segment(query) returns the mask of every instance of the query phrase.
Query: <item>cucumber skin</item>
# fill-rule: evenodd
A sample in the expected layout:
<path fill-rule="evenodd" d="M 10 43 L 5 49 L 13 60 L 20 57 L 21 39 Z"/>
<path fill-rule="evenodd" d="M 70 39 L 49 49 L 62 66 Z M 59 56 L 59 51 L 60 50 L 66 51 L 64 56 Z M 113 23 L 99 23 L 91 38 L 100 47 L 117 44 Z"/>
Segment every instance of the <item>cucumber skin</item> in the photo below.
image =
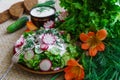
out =
<path fill-rule="evenodd" d="M 25 26 L 28 20 L 29 20 L 28 17 L 25 16 L 19 19 L 18 20 L 7 27 L 7 32 L 10 33 L 14 32 L 21 28 Z"/>

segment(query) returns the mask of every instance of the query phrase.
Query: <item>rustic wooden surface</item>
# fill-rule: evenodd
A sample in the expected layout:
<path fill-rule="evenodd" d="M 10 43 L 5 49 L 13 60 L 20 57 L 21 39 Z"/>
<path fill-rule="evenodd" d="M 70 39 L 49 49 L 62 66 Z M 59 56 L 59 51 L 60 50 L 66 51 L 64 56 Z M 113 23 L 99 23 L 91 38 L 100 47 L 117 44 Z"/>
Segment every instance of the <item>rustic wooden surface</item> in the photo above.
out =
<path fill-rule="evenodd" d="M 10 65 L 13 51 L 13 47 L 15 42 L 20 36 L 24 31 L 25 29 L 25 27 L 15 32 L 10 34 L 11 33 L 7 33 L 6 29 L 8 26 L 9 25 L 15 21 L 11 19 L 9 20 L 8 21 L 1 24 L 0 25 L 0 76 L 5 72 L 9 65 Z M 33 74 L 26 71 L 22 70 L 17 66 L 14 65 L 11 70 L 8 74 L 5 79 L 8 80 L 51 80 L 49 79 L 55 75 L 43 75 Z M 62 73 L 61 77 L 60 75 L 56 80 L 64 80 L 64 77 Z M 56 5 L 57 10 L 61 10 L 61 9 L 58 5 L 58 0 L 55 1 L 57 2 Z M 0 7 L 1 8 L 6 8 L 4 7 Z M 7 1 L 9 0 L 5 0 Z M 18 0 L 14 0 L 16 1 Z"/>

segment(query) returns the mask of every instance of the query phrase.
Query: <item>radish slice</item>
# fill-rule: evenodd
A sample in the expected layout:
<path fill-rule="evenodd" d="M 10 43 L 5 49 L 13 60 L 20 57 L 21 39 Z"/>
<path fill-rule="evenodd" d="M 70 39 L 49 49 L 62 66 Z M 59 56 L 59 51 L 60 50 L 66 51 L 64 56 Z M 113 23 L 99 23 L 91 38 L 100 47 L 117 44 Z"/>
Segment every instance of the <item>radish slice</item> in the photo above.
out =
<path fill-rule="evenodd" d="M 13 53 L 14 55 L 17 51 L 16 52 L 16 47 L 14 45 L 13 49 Z"/>
<path fill-rule="evenodd" d="M 31 50 L 30 50 L 26 52 L 24 56 L 25 59 L 28 60 L 32 59 L 34 56 L 34 52 Z"/>
<path fill-rule="evenodd" d="M 13 50 L 13 54 L 18 53 L 20 49 L 21 48 L 17 47 L 14 46 Z"/>
<path fill-rule="evenodd" d="M 22 35 L 19 39 L 19 40 L 16 41 L 15 46 L 15 47 L 19 47 L 23 45 L 24 43 L 24 39 Z"/>
<path fill-rule="evenodd" d="M 54 27 L 54 23 L 51 19 L 49 22 L 48 20 L 45 24 L 44 22 L 44 27 L 45 29 L 49 29 Z"/>
<path fill-rule="evenodd" d="M 67 11 L 63 11 L 63 13 L 62 11 L 58 17 L 61 22 L 64 22 L 66 17 L 68 16 L 68 12 Z"/>
<path fill-rule="evenodd" d="M 41 50 L 47 50 L 49 46 L 46 44 L 41 44 L 40 46 Z"/>
<path fill-rule="evenodd" d="M 49 33 L 45 34 L 44 34 L 42 38 L 43 43 L 50 45 L 54 44 L 54 43 L 56 40 L 54 35 Z"/>
<path fill-rule="evenodd" d="M 41 61 L 39 65 L 40 69 L 43 71 L 49 71 L 51 68 L 52 64 L 50 60 L 46 59 L 45 59 Z"/>

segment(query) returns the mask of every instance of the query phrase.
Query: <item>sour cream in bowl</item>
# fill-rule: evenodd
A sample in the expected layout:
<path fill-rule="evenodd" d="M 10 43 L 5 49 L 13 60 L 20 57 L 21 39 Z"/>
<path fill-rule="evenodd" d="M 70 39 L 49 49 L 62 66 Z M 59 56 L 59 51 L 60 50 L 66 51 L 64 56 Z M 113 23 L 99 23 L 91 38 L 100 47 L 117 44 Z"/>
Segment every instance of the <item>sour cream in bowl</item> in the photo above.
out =
<path fill-rule="evenodd" d="M 30 14 L 31 16 L 31 20 L 39 29 L 42 25 L 43 26 L 44 23 L 51 20 L 54 21 L 55 19 L 55 9 L 53 7 L 47 6 L 42 6 L 40 7 L 36 7 L 32 9 L 31 8 Z"/>

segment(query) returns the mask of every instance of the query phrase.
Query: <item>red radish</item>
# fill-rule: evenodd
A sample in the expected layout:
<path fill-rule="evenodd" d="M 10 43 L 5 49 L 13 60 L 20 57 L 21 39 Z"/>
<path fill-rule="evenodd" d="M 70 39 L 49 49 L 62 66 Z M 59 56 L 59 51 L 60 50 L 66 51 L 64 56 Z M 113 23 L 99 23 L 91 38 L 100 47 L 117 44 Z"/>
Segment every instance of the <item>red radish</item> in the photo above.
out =
<path fill-rule="evenodd" d="M 45 34 L 44 34 L 42 38 L 43 43 L 50 45 L 54 44 L 54 43 L 56 40 L 54 35 L 49 33 Z"/>
<path fill-rule="evenodd" d="M 49 29 L 54 27 L 54 21 L 50 20 L 51 21 L 46 21 L 48 22 L 44 23 L 44 27 L 45 29 Z"/>
<path fill-rule="evenodd" d="M 46 44 L 41 44 L 40 47 L 41 50 L 47 50 L 49 46 Z"/>
<path fill-rule="evenodd" d="M 34 56 L 34 52 L 32 50 L 28 50 L 30 51 L 25 52 L 24 58 L 27 60 L 29 60 L 33 58 Z"/>
<path fill-rule="evenodd" d="M 13 54 L 15 54 L 16 53 L 16 49 L 14 45 L 13 50 Z"/>
<path fill-rule="evenodd" d="M 45 59 L 41 61 L 39 65 L 40 69 L 43 71 L 49 71 L 51 68 L 52 64 L 50 60 L 49 59 Z"/>
<path fill-rule="evenodd" d="M 58 17 L 61 22 L 64 22 L 66 17 L 68 16 L 68 12 L 67 11 L 63 11 L 63 13 L 62 11 Z"/>
<path fill-rule="evenodd" d="M 22 35 L 19 39 L 19 40 L 16 41 L 15 47 L 19 47 L 23 45 L 24 43 L 24 39 Z"/>
<path fill-rule="evenodd" d="M 19 50 L 19 48 L 14 46 L 13 51 L 14 54 L 18 52 Z"/>

